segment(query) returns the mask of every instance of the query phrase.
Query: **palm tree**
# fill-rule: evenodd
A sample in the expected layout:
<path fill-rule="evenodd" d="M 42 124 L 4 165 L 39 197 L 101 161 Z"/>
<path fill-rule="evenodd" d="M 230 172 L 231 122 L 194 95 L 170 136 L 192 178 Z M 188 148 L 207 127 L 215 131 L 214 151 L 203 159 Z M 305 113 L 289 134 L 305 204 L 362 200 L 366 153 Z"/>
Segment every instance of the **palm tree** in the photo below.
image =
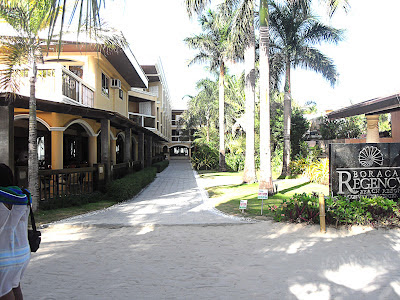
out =
<path fill-rule="evenodd" d="M 204 127 L 205 132 L 206 142 L 209 143 L 210 141 L 210 129 L 214 127 L 215 129 L 218 119 L 218 82 L 208 79 L 203 79 L 198 81 L 196 86 L 199 91 L 197 95 L 191 98 L 188 103 L 188 109 L 184 113 L 182 118 L 185 123 L 184 125 L 187 129 Z"/>
<path fill-rule="evenodd" d="M 270 28 L 271 36 L 271 40 L 270 44 L 272 56 L 271 60 L 282 66 L 285 71 L 284 104 L 284 133 L 283 164 L 281 176 L 285 177 L 289 175 L 290 150 L 291 114 L 291 87 L 290 74 L 291 68 L 301 67 L 306 69 L 310 69 L 322 74 L 333 86 L 336 82 L 338 74 L 332 60 L 323 54 L 321 51 L 314 47 L 315 44 L 320 44 L 324 42 L 337 44 L 341 39 L 342 31 L 323 24 L 318 21 L 316 17 L 312 15 L 309 5 L 304 6 L 296 2 L 287 1 L 282 5 L 275 2 L 271 1 Z"/>
<path fill-rule="evenodd" d="M 37 144 L 36 102 L 35 93 L 35 87 L 37 72 L 37 64 L 42 63 L 43 59 L 41 46 L 42 44 L 38 36 L 40 31 L 47 27 L 51 6 L 47 0 L 37 0 L 33 5 L 32 1 L 25 0 L 10 4 L 0 4 L 0 18 L 3 19 L 16 30 L 17 35 L 12 37 L 4 37 L 1 41 L 1 51 L 0 63 L 7 66 L 0 81 L 0 85 L 4 87 L 8 90 L 14 90 L 17 86 L 16 81 L 18 76 L 18 72 L 15 67 L 20 66 L 28 67 L 28 76 L 30 84 L 29 113 L 28 166 L 28 175 L 29 189 L 32 194 L 33 206 L 33 210 L 37 209 L 38 202 L 39 186 Z"/>
<path fill-rule="evenodd" d="M 39 171 L 37 148 L 37 133 L 36 102 L 35 93 L 37 70 L 37 64 L 43 63 L 43 51 L 47 42 L 39 38 L 39 33 L 49 27 L 50 16 L 52 13 L 52 5 L 51 1 L 45 0 L 21 0 L 19 1 L 6 1 L 0 2 L 0 18 L 14 28 L 16 35 L 10 36 L 0 37 L 0 64 L 6 66 L 0 78 L 0 85 L 6 90 L 13 93 L 18 92 L 18 83 L 22 68 L 28 69 L 28 76 L 30 84 L 29 113 L 28 163 L 28 181 L 29 189 L 32 195 L 32 205 L 34 210 L 37 209 L 39 197 Z M 108 28 L 96 29 L 96 37 L 100 44 L 99 47 L 107 48 L 111 50 L 118 51 L 127 45 L 123 36 L 114 33 L 112 29 Z"/>
<path fill-rule="evenodd" d="M 237 56 L 238 53 L 244 55 L 245 69 L 245 97 L 246 101 L 245 118 L 246 145 L 245 158 L 245 165 L 243 177 L 243 182 L 248 183 L 252 183 L 257 182 L 255 164 L 255 124 L 254 126 L 255 118 L 255 42 L 254 19 L 254 0 L 226 0 L 221 6 L 222 12 L 227 15 L 232 15 L 232 25 L 231 38 L 232 42 L 229 44 L 235 49 L 230 52 Z M 232 58 L 237 60 L 237 57 Z"/>
<path fill-rule="evenodd" d="M 224 110 L 225 67 L 225 62 L 227 58 L 228 44 L 228 38 L 230 30 L 230 25 L 229 21 L 218 17 L 215 12 L 209 10 L 207 13 L 202 15 L 199 19 L 199 21 L 202 27 L 203 33 L 192 37 L 185 38 L 185 42 L 190 48 L 199 50 L 199 53 L 189 62 L 189 66 L 195 63 L 201 63 L 208 62 L 210 71 L 215 71 L 219 68 L 219 136 L 220 140 L 219 155 L 219 171 L 226 171 L 225 154 L 225 148 L 224 137 L 225 133 Z"/>
<path fill-rule="evenodd" d="M 259 77 L 260 93 L 260 168 L 259 189 L 267 190 L 271 195 L 274 191 L 273 187 L 271 166 L 270 129 L 270 120 L 269 77 L 269 59 L 268 55 L 269 51 L 269 21 L 268 0 L 260 0 L 259 14 L 260 34 L 260 47 L 259 51 L 260 55 L 259 62 L 260 73 Z"/>

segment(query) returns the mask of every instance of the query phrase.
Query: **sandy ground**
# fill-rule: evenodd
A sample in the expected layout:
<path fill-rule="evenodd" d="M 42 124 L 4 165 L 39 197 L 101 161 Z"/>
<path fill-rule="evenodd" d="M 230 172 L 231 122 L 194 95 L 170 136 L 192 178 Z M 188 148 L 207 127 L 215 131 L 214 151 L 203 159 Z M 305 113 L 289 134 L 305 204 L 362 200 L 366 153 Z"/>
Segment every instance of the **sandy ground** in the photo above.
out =
<path fill-rule="evenodd" d="M 43 230 L 43 242 L 38 252 L 33 254 L 22 283 L 25 299 L 342 299 L 400 299 L 400 231 L 356 227 L 350 230 L 338 230 L 330 228 L 326 234 L 319 233 L 319 226 L 274 223 L 269 221 L 251 223 L 238 219 L 226 218 L 226 222 L 207 205 L 201 190 L 188 183 L 193 197 L 183 197 L 184 205 L 180 205 L 180 197 L 188 194 L 185 190 L 171 198 L 164 190 L 158 198 L 153 192 L 150 198 L 146 191 L 125 206 L 121 206 L 95 215 L 60 223 Z M 154 200 L 160 205 L 174 205 L 175 209 L 156 219 L 150 210 L 147 223 L 145 210 L 140 213 L 141 225 L 131 216 L 135 210 L 130 208 L 140 204 L 142 209 Z M 172 162 L 169 168 L 160 175 L 154 183 L 157 187 L 168 174 L 184 174 L 183 179 L 193 176 L 188 164 Z M 195 214 L 183 222 L 180 218 L 190 213 Z M 110 217 L 113 222 L 105 222 Z"/>

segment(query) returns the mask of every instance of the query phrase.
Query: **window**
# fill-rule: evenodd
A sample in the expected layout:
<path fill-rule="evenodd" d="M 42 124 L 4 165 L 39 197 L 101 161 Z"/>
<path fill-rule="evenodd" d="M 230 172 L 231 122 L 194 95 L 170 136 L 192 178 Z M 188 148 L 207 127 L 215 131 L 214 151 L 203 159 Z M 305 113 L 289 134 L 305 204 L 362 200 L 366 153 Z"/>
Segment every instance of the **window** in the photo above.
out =
<path fill-rule="evenodd" d="M 102 74 L 102 92 L 105 96 L 109 97 L 109 79 L 103 72 Z"/>
<path fill-rule="evenodd" d="M 121 89 L 119 89 L 119 98 L 123 100 L 123 90 Z"/>

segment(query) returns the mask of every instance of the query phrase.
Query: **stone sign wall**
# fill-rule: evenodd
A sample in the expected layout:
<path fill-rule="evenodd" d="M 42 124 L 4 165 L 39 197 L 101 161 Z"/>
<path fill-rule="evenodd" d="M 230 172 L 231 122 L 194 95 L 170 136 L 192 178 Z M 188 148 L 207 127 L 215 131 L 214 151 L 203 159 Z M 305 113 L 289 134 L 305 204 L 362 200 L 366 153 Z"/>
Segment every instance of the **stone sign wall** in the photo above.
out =
<path fill-rule="evenodd" d="M 379 196 L 396 200 L 400 198 L 400 143 L 382 143 L 376 144 L 372 143 L 364 144 L 330 144 L 329 150 L 330 174 L 330 191 L 334 196 L 338 195 L 345 196 L 351 200 L 357 200 L 364 196 L 370 197 Z"/>

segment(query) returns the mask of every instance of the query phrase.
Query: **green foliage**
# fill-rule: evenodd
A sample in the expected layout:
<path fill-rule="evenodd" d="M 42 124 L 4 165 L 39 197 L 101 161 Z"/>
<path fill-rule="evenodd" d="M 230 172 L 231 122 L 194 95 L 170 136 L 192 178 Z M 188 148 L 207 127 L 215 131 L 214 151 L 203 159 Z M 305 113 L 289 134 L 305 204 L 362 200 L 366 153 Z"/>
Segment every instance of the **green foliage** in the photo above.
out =
<path fill-rule="evenodd" d="M 379 127 L 379 132 L 383 134 L 383 136 L 391 136 L 391 117 L 389 113 L 385 114 L 380 114 L 379 117 L 378 125 Z"/>
<path fill-rule="evenodd" d="M 325 198 L 326 220 L 326 225 L 360 225 L 383 226 L 400 226 L 400 207 L 395 201 L 379 197 L 369 198 L 363 197 L 358 201 L 350 201 L 343 197 Z M 273 212 L 274 218 L 277 221 L 301 222 L 312 223 L 319 223 L 319 202 L 318 195 L 297 194 L 288 200 L 283 200 L 282 204 L 278 206 L 277 205 L 271 206 L 268 209 Z"/>
<path fill-rule="evenodd" d="M 146 186 L 153 181 L 156 175 L 156 167 L 152 167 L 133 173 L 129 174 L 122 178 L 113 181 L 107 184 L 105 194 L 98 191 L 87 194 L 66 196 L 45 201 L 41 201 L 39 205 L 41 210 L 45 210 L 70 207 L 75 206 L 81 206 L 88 203 L 94 203 L 111 199 L 116 202 L 128 200 L 134 196 Z"/>
<path fill-rule="evenodd" d="M 295 157 L 295 159 L 291 161 L 289 167 L 290 165 L 291 174 L 303 174 L 307 168 L 309 166 L 319 162 L 319 157 L 321 156 L 322 152 L 321 148 L 318 145 L 313 147 L 308 147 L 307 143 L 306 145 L 303 145 L 301 150 L 299 154 Z"/>
<path fill-rule="evenodd" d="M 54 198 L 44 201 L 40 201 L 39 206 L 41 210 L 48 210 L 67 207 L 80 206 L 89 203 L 93 203 L 101 201 L 106 199 L 104 194 L 98 191 L 89 194 L 75 195 L 65 196 L 58 198 Z"/>
<path fill-rule="evenodd" d="M 283 93 L 279 94 L 276 94 L 271 97 L 271 120 L 270 124 L 271 128 L 271 151 L 273 152 L 282 147 L 283 141 Z M 294 105 L 292 110 L 291 123 L 291 132 L 290 136 L 291 142 L 291 153 L 292 159 L 301 153 L 305 143 L 303 140 L 303 136 L 308 129 L 309 128 L 309 124 L 306 118 L 304 117 L 303 112 L 300 108 Z"/>
<path fill-rule="evenodd" d="M 270 206 L 269 209 L 274 212 L 274 219 L 277 221 L 287 221 L 301 223 L 299 222 L 313 223 L 317 223 L 319 214 L 319 205 L 318 198 L 309 196 L 305 194 L 295 194 L 291 199 L 287 200 L 283 200 L 281 206 Z"/>
<path fill-rule="evenodd" d="M 162 171 L 166 168 L 167 168 L 169 164 L 169 160 L 163 160 L 163 161 L 153 164 L 152 167 L 155 167 L 157 171 L 157 173 L 163 172 Z"/>
<path fill-rule="evenodd" d="M 357 138 L 366 132 L 366 121 L 364 116 L 354 116 L 350 117 L 341 119 L 329 120 L 325 117 L 322 124 L 320 126 L 320 132 L 322 136 L 322 139 L 327 140 L 337 139 L 352 138 Z"/>
<path fill-rule="evenodd" d="M 329 184 L 329 159 L 327 158 L 323 158 L 325 159 L 320 159 L 311 163 L 306 165 L 305 168 L 303 175 L 304 175 L 312 182 L 327 185 Z"/>
<path fill-rule="evenodd" d="M 226 160 L 226 164 L 229 170 L 232 171 L 240 171 L 244 170 L 245 160 L 245 156 L 243 152 L 239 153 L 227 153 L 225 158 Z"/>
<path fill-rule="evenodd" d="M 192 154 L 191 161 L 193 167 L 197 170 L 205 170 L 218 169 L 219 159 L 219 152 L 217 149 L 206 144 L 200 143 L 202 144 L 195 143 L 195 150 Z"/>

